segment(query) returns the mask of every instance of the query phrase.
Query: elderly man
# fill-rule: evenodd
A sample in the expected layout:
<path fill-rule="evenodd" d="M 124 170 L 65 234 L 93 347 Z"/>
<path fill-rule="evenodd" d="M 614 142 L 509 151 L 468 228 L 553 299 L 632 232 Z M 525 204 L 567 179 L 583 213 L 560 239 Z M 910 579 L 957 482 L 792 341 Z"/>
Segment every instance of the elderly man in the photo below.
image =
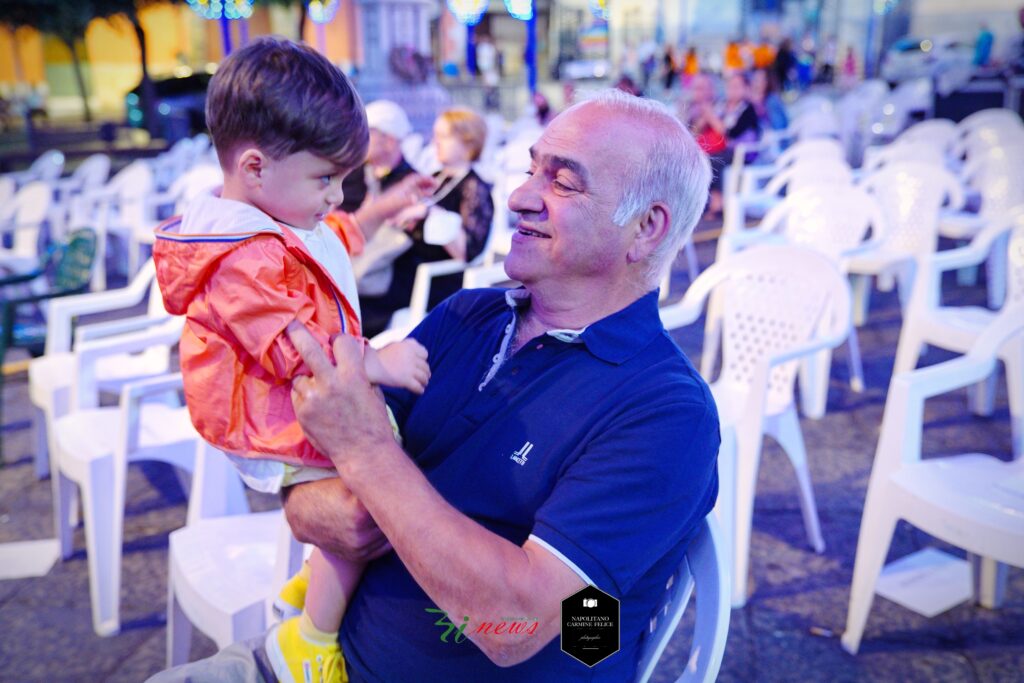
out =
<path fill-rule="evenodd" d="M 647 625 L 663 599 L 665 582 L 682 558 L 698 522 L 712 509 L 717 491 L 718 418 L 708 388 L 659 323 L 656 286 L 695 223 L 706 200 L 710 173 L 707 159 L 678 120 L 657 104 L 610 90 L 557 116 L 533 148 L 530 177 L 508 201 L 521 218 L 505 268 L 522 289 L 463 291 L 441 304 L 413 334 L 429 350 L 432 378 L 423 396 L 388 390 L 386 396 L 402 432 L 405 451 L 396 443 L 378 393 L 361 370 L 359 343 L 348 337 L 335 340 L 336 368 L 301 326 L 294 323 L 289 334 L 314 374 L 294 382 L 292 398 L 307 436 L 335 463 L 341 478 L 294 486 L 284 502 L 288 519 L 299 538 L 355 559 L 372 559 L 344 619 L 340 639 L 352 681 L 632 681 Z M 621 650 L 590 668 L 560 650 L 560 601 L 590 584 L 620 600 Z M 227 652 L 217 656 L 225 667 L 250 657 Z M 247 665 L 231 674 L 258 678 L 257 666 Z M 502 621 L 528 624 L 514 631 L 493 627 Z"/>

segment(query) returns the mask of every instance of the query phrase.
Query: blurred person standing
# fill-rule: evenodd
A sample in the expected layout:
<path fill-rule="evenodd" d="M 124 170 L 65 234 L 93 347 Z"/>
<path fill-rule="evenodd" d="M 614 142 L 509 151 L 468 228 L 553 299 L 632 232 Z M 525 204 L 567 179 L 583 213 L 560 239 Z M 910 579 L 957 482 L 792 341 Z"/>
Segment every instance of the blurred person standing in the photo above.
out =
<path fill-rule="evenodd" d="M 788 125 L 788 118 L 784 104 L 777 91 L 774 73 L 768 69 L 759 69 L 753 72 L 750 81 L 750 101 L 757 115 L 761 129 L 784 130 Z"/>

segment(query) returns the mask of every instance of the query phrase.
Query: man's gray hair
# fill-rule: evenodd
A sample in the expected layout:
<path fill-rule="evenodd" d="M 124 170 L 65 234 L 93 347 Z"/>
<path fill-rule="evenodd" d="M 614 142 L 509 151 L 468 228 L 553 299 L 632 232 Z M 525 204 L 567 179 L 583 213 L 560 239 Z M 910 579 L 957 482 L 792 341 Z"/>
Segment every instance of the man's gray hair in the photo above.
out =
<path fill-rule="evenodd" d="M 710 160 L 697 144 L 692 135 L 668 107 L 657 101 L 633 96 L 616 89 L 605 89 L 575 107 L 591 103 L 618 111 L 654 133 L 647 155 L 637 169 L 623 169 L 623 195 L 612 218 L 617 225 L 624 226 L 647 210 L 656 202 L 662 202 L 668 207 L 671 221 L 665 238 L 648 259 L 646 274 L 649 286 L 655 285 L 671 265 L 680 249 L 691 234 L 706 205 L 711 178 Z"/>

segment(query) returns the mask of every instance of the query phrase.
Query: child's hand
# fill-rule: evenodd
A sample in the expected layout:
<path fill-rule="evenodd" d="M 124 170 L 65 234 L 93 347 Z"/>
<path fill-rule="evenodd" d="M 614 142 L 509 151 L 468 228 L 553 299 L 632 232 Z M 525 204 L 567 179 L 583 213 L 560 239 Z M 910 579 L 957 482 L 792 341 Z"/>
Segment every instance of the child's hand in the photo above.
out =
<path fill-rule="evenodd" d="M 427 350 L 414 339 L 406 339 L 388 345 L 378 351 L 371 348 L 366 348 L 365 367 L 368 378 L 372 383 L 408 389 L 417 394 L 422 394 L 430 378 L 430 369 L 427 360 Z"/>

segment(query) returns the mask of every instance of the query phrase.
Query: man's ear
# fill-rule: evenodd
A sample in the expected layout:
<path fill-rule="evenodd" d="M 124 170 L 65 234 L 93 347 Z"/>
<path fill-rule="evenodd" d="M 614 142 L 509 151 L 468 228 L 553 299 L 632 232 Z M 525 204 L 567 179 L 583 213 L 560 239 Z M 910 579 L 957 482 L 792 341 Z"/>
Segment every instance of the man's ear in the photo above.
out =
<path fill-rule="evenodd" d="M 259 150 L 255 148 L 249 147 L 243 149 L 237 158 L 235 168 L 237 175 L 248 188 L 255 188 L 261 186 L 263 182 L 268 160 L 266 156 Z"/>
<path fill-rule="evenodd" d="M 670 215 L 667 206 L 660 202 L 656 202 L 640 217 L 635 228 L 634 239 L 627 253 L 627 262 L 634 263 L 645 261 L 655 250 L 667 236 L 670 225 Z"/>

